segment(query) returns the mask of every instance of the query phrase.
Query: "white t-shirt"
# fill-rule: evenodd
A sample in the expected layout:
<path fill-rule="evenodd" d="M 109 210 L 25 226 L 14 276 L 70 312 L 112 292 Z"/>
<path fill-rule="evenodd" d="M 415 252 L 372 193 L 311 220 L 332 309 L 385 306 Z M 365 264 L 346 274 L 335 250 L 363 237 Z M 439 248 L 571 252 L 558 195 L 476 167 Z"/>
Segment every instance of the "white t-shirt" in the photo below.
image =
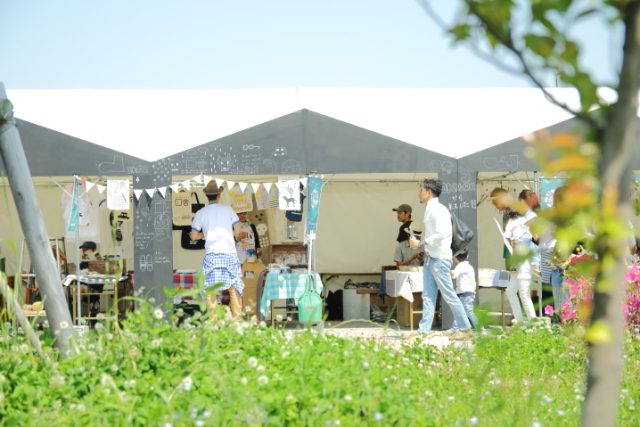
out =
<path fill-rule="evenodd" d="M 456 294 L 459 294 L 467 292 L 476 292 L 476 287 L 475 272 L 473 268 L 468 261 L 462 261 L 454 268 L 452 278 L 456 279 Z"/>
<path fill-rule="evenodd" d="M 237 215 L 230 206 L 217 203 L 211 203 L 197 212 L 192 223 L 192 229 L 203 233 L 205 238 L 205 245 L 206 253 L 220 253 L 237 254 L 233 234 L 233 225 L 240 221 Z"/>
<path fill-rule="evenodd" d="M 101 243 L 100 232 L 100 217 L 99 208 L 101 197 L 97 189 L 87 192 L 86 183 L 80 181 L 78 189 L 79 201 L 78 205 L 79 217 L 79 239 L 82 241 L 93 241 L 97 243 Z M 75 241 L 76 231 L 67 231 L 73 205 L 73 199 L 69 194 L 73 195 L 73 184 L 68 184 L 65 188 L 66 192 L 62 191 L 60 205 L 64 210 L 63 216 L 65 221 L 65 235 L 68 242 Z"/>
<path fill-rule="evenodd" d="M 505 227 L 504 237 L 510 240 L 517 240 L 523 236 L 528 230 L 528 226 L 525 224 L 527 220 L 524 216 L 520 216 L 511 219 L 510 218 Z"/>

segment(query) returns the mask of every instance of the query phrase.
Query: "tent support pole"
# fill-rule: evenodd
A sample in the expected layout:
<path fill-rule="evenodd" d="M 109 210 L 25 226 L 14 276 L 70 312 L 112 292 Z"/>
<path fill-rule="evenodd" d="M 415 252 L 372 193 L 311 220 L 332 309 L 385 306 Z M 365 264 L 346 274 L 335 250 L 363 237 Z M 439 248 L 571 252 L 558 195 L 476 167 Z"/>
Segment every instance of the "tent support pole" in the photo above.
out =
<path fill-rule="evenodd" d="M 60 357 L 66 359 L 75 353 L 70 341 L 75 336 L 71 318 L 61 283 L 49 243 L 48 236 L 31 178 L 30 171 L 24 150 L 12 111 L 12 106 L 6 95 L 4 85 L 0 82 L 0 153 L 11 189 L 18 214 L 29 252 L 44 300 L 45 307 L 55 345 L 60 351 Z"/>

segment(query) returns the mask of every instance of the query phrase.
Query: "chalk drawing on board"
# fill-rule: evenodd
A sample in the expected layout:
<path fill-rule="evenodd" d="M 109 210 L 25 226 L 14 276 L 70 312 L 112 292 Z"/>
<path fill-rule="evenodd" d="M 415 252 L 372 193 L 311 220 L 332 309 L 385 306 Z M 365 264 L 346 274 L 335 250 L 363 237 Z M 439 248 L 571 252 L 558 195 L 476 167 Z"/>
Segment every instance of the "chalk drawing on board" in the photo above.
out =
<path fill-rule="evenodd" d="M 281 173 L 285 174 L 294 173 L 300 173 L 301 168 L 300 167 L 300 163 L 296 160 L 290 159 L 284 161 L 281 167 Z"/>
<path fill-rule="evenodd" d="M 442 169 L 441 171 L 443 175 L 448 175 L 452 172 L 454 165 L 453 163 L 448 161 L 444 161 L 442 164 Z"/>
<path fill-rule="evenodd" d="M 173 160 L 170 164 L 170 170 L 172 173 L 176 173 L 180 172 L 182 164 L 181 161 L 177 160 Z"/>
<path fill-rule="evenodd" d="M 259 165 L 246 165 L 245 168 L 245 174 L 250 175 L 255 175 L 259 173 Z"/>
<path fill-rule="evenodd" d="M 442 164 L 440 161 L 436 160 L 432 160 L 430 163 L 429 167 L 431 171 L 438 171 L 441 169 L 442 165 Z"/>
<path fill-rule="evenodd" d="M 501 170 L 511 170 L 510 165 L 507 161 L 506 156 L 502 156 L 499 161 L 498 164 L 498 168 Z"/>
<path fill-rule="evenodd" d="M 151 254 L 147 254 L 146 259 L 147 266 L 147 270 L 148 272 L 152 272 L 153 270 L 153 259 Z"/>
<path fill-rule="evenodd" d="M 244 151 L 256 149 L 260 149 L 261 148 L 260 146 L 256 146 L 252 144 L 246 144 L 242 146 Z"/>
<path fill-rule="evenodd" d="M 465 174 L 463 173 L 461 178 L 461 182 L 471 182 L 471 174 Z"/>
<path fill-rule="evenodd" d="M 263 162 L 267 167 L 271 168 L 271 174 L 276 174 L 277 172 L 277 163 L 270 159 L 264 159 Z"/>
<path fill-rule="evenodd" d="M 483 162 L 484 166 L 489 169 L 495 169 L 498 165 L 498 160 L 495 158 L 485 158 Z"/>
<path fill-rule="evenodd" d="M 233 168 L 234 164 L 230 154 L 227 154 L 223 156 L 219 155 L 216 160 L 216 163 L 218 167 L 220 172 L 228 172 Z"/>
<path fill-rule="evenodd" d="M 147 245 L 148 249 L 150 242 L 154 240 L 158 242 L 161 242 L 169 238 L 169 230 L 171 223 L 171 219 L 166 211 L 166 207 L 164 202 L 159 202 L 154 204 L 154 218 L 153 223 L 154 233 L 154 237 L 150 239 Z"/>
<path fill-rule="evenodd" d="M 519 161 L 519 156 L 517 155 L 511 155 L 510 158 L 510 162 L 509 167 L 510 165 L 510 170 L 514 171 L 517 170 L 518 167 L 520 162 Z"/>
<path fill-rule="evenodd" d="M 146 255 L 141 255 L 140 258 L 140 264 L 139 262 L 140 271 L 145 272 L 147 271 L 147 264 Z"/>
<path fill-rule="evenodd" d="M 287 152 L 286 147 L 275 147 L 275 149 L 273 153 L 272 152 L 273 156 L 282 156 L 287 154 Z"/>
<path fill-rule="evenodd" d="M 113 162 L 103 162 L 98 164 L 98 168 L 100 172 L 105 173 L 116 172 L 120 172 L 124 173 L 125 171 L 123 159 L 123 156 L 114 156 Z"/>

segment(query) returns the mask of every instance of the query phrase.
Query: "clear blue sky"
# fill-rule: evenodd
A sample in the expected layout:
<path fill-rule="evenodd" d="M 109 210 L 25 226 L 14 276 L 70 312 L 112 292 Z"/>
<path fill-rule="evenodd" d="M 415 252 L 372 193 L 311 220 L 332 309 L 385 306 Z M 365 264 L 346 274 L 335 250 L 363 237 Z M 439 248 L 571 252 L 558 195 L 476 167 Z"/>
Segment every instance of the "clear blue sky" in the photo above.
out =
<path fill-rule="evenodd" d="M 451 41 L 414 0 L 50 0 L 0 0 L 0 79 L 8 89 L 225 89 L 301 87 L 425 88 L 530 87 L 526 79 L 506 74 L 477 58 L 463 47 L 453 47 Z M 620 46 L 596 19 L 590 19 L 576 30 L 587 47 L 585 61 L 602 78 L 601 83 L 611 83 L 613 66 Z M 441 14 L 450 20 L 460 2 L 456 0 L 431 0 Z"/>

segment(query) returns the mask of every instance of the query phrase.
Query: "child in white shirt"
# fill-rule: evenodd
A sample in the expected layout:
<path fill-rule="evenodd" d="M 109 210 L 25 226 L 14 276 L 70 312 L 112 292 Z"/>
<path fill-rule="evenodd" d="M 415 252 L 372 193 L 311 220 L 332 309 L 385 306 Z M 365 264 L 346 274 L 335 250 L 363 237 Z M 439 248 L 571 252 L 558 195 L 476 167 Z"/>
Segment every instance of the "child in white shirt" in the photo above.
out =
<path fill-rule="evenodd" d="M 456 293 L 461 302 L 467 316 L 474 328 L 478 328 L 478 319 L 474 312 L 474 305 L 476 289 L 475 271 L 468 261 L 468 253 L 465 249 L 465 251 L 455 256 L 454 260 L 458 265 L 450 272 L 451 276 L 456 281 L 455 286 Z M 452 329 L 458 329 L 454 319 Z"/>

